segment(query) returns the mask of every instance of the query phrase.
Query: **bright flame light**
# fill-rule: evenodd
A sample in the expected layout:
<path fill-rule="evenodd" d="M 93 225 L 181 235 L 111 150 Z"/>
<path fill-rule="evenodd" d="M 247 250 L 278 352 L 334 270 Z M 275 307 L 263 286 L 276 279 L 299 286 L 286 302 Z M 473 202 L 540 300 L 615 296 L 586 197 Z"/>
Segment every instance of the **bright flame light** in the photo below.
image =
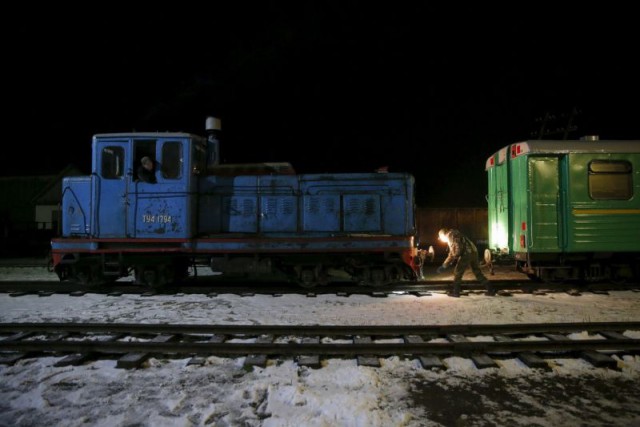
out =
<path fill-rule="evenodd" d="M 508 247 L 508 234 L 506 229 L 505 231 L 504 225 L 500 223 L 494 223 L 492 226 L 492 245 L 496 246 L 502 250 Z"/>

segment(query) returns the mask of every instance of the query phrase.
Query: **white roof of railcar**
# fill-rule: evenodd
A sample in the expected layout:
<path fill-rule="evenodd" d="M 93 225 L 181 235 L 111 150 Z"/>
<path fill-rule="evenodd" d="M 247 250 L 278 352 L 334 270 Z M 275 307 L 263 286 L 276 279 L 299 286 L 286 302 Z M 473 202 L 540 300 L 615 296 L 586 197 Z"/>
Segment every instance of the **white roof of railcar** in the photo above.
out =
<path fill-rule="evenodd" d="M 523 150 L 526 150 L 530 153 L 625 153 L 640 153 L 640 140 L 527 140 L 510 145 L 520 144 Z"/>
<path fill-rule="evenodd" d="M 494 153 L 486 160 L 485 167 L 485 171 L 493 167 L 493 159 L 496 154 L 500 154 L 498 164 L 500 164 L 506 159 L 505 155 L 513 147 L 519 147 L 517 156 L 534 153 L 542 154 L 597 153 L 640 153 L 640 140 L 527 140 L 508 145 Z"/>

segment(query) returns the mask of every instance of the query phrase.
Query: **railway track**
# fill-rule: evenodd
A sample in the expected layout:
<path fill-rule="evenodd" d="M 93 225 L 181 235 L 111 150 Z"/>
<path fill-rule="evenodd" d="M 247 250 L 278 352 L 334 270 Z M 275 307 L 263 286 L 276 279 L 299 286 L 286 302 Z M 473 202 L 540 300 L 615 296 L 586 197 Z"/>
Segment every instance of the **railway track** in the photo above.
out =
<path fill-rule="evenodd" d="M 315 368 L 320 367 L 322 358 L 335 357 L 355 357 L 360 365 L 380 366 L 380 357 L 396 356 L 417 359 L 425 369 L 446 369 L 446 358 L 452 356 L 469 357 L 479 369 L 499 366 L 497 359 L 518 358 L 529 367 L 549 369 L 548 360 L 561 357 L 582 358 L 595 366 L 616 369 L 621 356 L 640 354 L 640 339 L 632 337 L 640 332 L 640 322 L 602 322 L 592 323 L 469 325 L 397 326 L 203 325 L 168 324 L 60 323 L 0 323 L 0 364 L 11 364 L 21 359 L 48 356 L 60 357 L 55 366 L 77 365 L 91 359 L 116 358 L 118 368 L 138 368 L 150 357 L 190 357 L 189 364 L 204 364 L 208 356 L 245 357 L 245 366 L 265 366 L 270 358 L 294 358 L 298 364 Z"/>
<path fill-rule="evenodd" d="M 357 286 L 350 283 L 304 288 L 294 284 L 271 282 L 247 282 L 195 281 L 191 280 L 176 286 L 169 286 L 156 289 L 128 282 L 117 282 L 108 286 L 89 287 L 69 282 L 47 281 L 0 281 L 0 293 L 6 293 L 12 296 L 66 294 L 81 295 L 88 292 L 113 295 L 126 294 L 208 294 L 212 295 L 226 293 L 247 295 L 252 294 L 276 295 L 289 294 L 308 294 L 367 295 L 382 296 L 393 293 L 405 293 L 419 295 L 427 295 L 431 292 L 446 292 L 452 284 L 451 280 L 435 280 L 397 284 L 378 287 Z M 556 284 L 538 283 L 526 280 L 493 280 L 492 284 L 499 294 L 506 295 L 514 292 L 531 293 L 568 292 L 577 295 L 581 292 L 605 293 L 609 291 L 629 290 L 640 291 L 640 286 L 635 284 L 592 283 L 588 284 Z M 463 294 L 470 292 L 482 292 L 487 289 L 479 283 L 463 283 Z"/>

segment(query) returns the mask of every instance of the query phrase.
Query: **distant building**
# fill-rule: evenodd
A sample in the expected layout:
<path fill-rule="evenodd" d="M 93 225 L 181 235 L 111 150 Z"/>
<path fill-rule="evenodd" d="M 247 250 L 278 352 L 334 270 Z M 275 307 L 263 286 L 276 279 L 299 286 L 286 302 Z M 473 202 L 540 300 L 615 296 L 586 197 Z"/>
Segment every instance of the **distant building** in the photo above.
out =
<path fill-rule="evenodd" d="M 56 175 L 18 176 L 0 177 L 0 255 L 7 256 L 44 255 L 48 250 L 50 238 L 56 235 L 58 231 L 58 215 L 61 198 L 62 179 L 66 176 L 76 176 L 84 174 L 73 165 L 69 165 Z"/>

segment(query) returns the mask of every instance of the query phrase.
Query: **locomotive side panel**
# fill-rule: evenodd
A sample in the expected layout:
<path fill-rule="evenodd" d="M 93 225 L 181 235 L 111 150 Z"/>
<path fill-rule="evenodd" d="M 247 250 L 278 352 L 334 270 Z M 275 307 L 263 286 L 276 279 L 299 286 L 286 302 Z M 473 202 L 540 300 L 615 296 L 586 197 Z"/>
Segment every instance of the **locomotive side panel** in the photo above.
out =
<path fill-rule="evenodd" d="M 406 174 L 338 174 L 334 175 L 302 175 L 300 179 L 300 190 L 303 200 L 303 223 L 305 232 L 320 232 L 344 234 L 357 233 L 381 234 L 398 236 L 415 234 L 413 186 L 413 177 Z"/>
<path fill-rule="evenodd" d="M 333 174 L 327 175 L 206 177 L 201 184 L 199 199 L 199 235 L 207 235 L 243 233 L 248 234 L 323 236 L 356 233 L 397 235 L 415 235 L 414 215 L 413 176 L 406 174 Z"/>
<path fill-rule="evenodd" d="M 128 203 L 127 236 L 141 238 L 188 238 L 192 236 L 192 196 L 189 190 L 191 177 L 189 163 L 190 159 L 189 152 L 191 147 L 188 140 L 173 138 L 158 138 L 155 143 L 155 158 L 158 159 L 159 169 L 156 173 L 157 179 L 156 183 L 146 183 L 139 180 L 134 176 L 129 188 Z"/>
<path fill-rule="evenodd" d="M 69 237 L 88 236 L 92 234 L 91 223 L 92 214 L 91 203 L 91 176 L 82 176 L 80 177 L 68 177 L 63 179 L 62 190 L 62 237 Z"/>
<path fill-rule="evenodd" d="M 398 174 L 398 176 L 388 180 L 389 191 L 381 200 L 383 216 L 382 217 L 384 232 L 389 234 L 406 235 L 417 235 L 415 213 L 416 209 L 415 204 L 414 190 L 415 182 L 414 177 L 408 174 Z"/>
<path fill-rule="evenodd" d="M 222 195 L 221 202 L 221 233 L 250 233 L 254 234 L 258 232 L 258 218 L 259 212 L 258 204 L 257 177 L 249 176 L 235 177 L 231 192 Z"/>
<path fill-rule="evenodd" d="M 92 222 L 93 237 L 102 238 L 125 238 L 133 229 L 129 215 L 130 197 L 129 193 L 131 184 L 131 144 L 130 139 L 120 138 L 110 138 L 103 140 L 94 137 L 93 145 L 92 192 L 93 213 Z"/>
<path fill-rule="evenodd" d="M 300 213 L 302 218 L 302 228 L 304 232 L 312 234 L 317 233 L 334 233 L 340 230 L 341 206 L 340 194 L 333 193 L 326 191 L 321 194 L 302 194 L 302 208 Z M 303 192 L 307 185 L 302 185 Z"/>
<path fill-rule="evenodd" d="M 298 211 L 299 207 L 298 196 L 298 180 L 296 176 L 261 176 L 259 184 L 259 228 L 260 232 L 277 235 L 280 234 L 289 234 L 297 232 L 298 228 Z"/>
<path fill-rule="evenodd" d="M 261 234 L 296 233 L 298 228 L 297 176 L 282 175 L 284 176 L 211 176 L 204 178 L 201 183 L 199 197 L 198 231 L 200 235 L 211 235 L 240 233 L 251 234 Z"/>

